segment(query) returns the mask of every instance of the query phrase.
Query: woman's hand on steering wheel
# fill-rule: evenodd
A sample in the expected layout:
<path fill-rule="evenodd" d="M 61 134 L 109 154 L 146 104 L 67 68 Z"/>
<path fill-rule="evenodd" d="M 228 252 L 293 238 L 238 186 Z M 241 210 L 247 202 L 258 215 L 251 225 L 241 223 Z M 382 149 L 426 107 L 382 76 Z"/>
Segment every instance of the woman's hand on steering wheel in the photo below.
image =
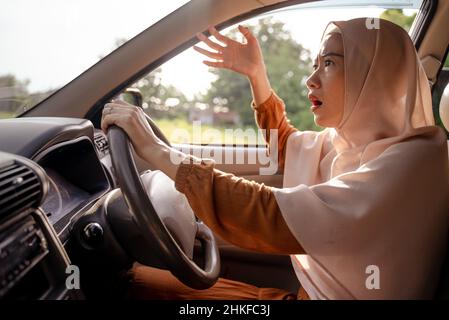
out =
<path fill-rule="evenodd" d="M 169 148 L 162 140 L 157 137 L 147 120 L 143 110 L 139 107 L 137 107 L 120 100 L 116 100 L 112 102 L 105 104 L 102 115 L 101 128 L 106 135 L 109 126 L 116 125 L 122 128 L 127 134 L 137 154 L 142 158 L 148 160 L 152 159 L 147 159 L 149 148 L 153 153 L 156 149 Z"/>
<path fill-rule="evenodd" d="M 139 107 L 134 106 L 123 101 L 118 100 L 108 103 L 104 106 L 101 124 L 101 128 L 106 134 L 109 126 L 115 125 L 121 128 L 125 131 L 129 138 L 137 155 L 149 163 L 154 168 L 162 171 L 173 180 L 175 180 L 178 167 L 180 162 L 187 157 L 187 155 L 171 147 L 165 143 L 157 136 L 147 120 L 143 110 Z"/>

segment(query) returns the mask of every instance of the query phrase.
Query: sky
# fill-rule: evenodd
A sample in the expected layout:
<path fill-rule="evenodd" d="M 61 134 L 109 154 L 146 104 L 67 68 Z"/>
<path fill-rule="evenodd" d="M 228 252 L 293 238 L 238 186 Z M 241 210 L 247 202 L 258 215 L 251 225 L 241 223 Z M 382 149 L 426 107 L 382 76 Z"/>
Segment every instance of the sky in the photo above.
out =
<path fill-rule="evenodd" d="M 184 4 L 187 0 L 127 0 L 126 2 L 113 0 L 20 0 L 10 1 L 0 0 L 0 75 L 13 74 L 20 80 L 30 79 L 29 89 L 39 91 L 60 87 L 74 78 L 115 48 L 116 39 L 130 39 L 169 13 Z M 363 9 L 345 9 L 324 10 L 310 9 L 300 11 L 287 11 L 277 14 L 276 18 L 285 23 L 295 39 L 315 54 L 318 50 L 320 37 L 329 20 L 343 20 L 361 16 L 377 16 L 384 10 L 379 8 Z M 203 57 L 192 49 L 188 49 L 162 66 L 163 74 L 162 80 L 164 84 L 172 84 L 190 97 L 197 92 L 206 90 L 213 77 L 208 71 L 208 67 L 202 64 Z M 256 22 L 248 20 L 247 26 Z M 191 81 L 194 73 L 196 81 Z M 402 0 L 413 2 L 417 0 Z"/>

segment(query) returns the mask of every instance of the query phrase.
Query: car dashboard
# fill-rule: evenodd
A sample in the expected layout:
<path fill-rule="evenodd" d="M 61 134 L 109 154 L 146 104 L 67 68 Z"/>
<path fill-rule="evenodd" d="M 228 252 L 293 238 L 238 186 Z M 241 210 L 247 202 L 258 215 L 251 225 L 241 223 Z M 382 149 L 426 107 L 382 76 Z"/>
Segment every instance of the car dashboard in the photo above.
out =
<path fill-rule="evenodd" d="M 96 145 L 86 136 L 81 137 L 56 144 L 42 152 L 34 159 L 46 172 L 49 183 L 49 191 L 41 206 L 49 219 L 62 242 L 67 240 L 70 223 L 84 209 L 102 196 L 110 190 L 113 183 L 108 177 L 112 177 L 109 168 L 102 164 L 101 159 L 110 157 L 109 154 L 101 154 L 95 149 Z M 109 159 L 104 159 L 105 163 L 109 163 Z M 97 136 L 103 133 L 97 132 Z"/>
<path fill-rule="evenodd" d="M 106 136 L 99 130 L 95 129 L 90 121 L 83 119 L 61 118 L 20 118 L 0 120 L 0 205 L 0 282 L 0 299 L 76 299 L 83 295 L 81 291 L 68 289 L 66 283 L 67 276 L 66 272 L 71 263 L 66 246 L 73 237 L 75 224 L 83 215 L 110 191 L 114 189 L 115 185 Z"/>

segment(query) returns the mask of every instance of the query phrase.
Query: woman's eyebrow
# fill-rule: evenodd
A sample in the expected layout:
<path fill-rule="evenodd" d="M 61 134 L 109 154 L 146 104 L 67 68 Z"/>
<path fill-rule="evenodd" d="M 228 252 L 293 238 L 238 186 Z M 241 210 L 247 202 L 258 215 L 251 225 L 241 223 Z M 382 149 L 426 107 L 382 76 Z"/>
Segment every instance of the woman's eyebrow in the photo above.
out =
<path fill-rule="evenodd" d="M 324 58 L 328 56 L 336 56 L 344 58 L 344 55 L 342 54 L 337 53 L 333 52 L 329 52 L 321 55 L 317 55 L 317 56 L 314 61 L 314 65 L 315 63 L 316 65 L 319 58 L 320 57 Z"/>
<path fill-rule="evenodd" d="M 326 53 L 322 55 L 321 56 L 321 57 L 334 56 L 344 57 L 344 55 L 342 54 L 337 53 L 333 52 L 328 52 L 330 53 Z"/>

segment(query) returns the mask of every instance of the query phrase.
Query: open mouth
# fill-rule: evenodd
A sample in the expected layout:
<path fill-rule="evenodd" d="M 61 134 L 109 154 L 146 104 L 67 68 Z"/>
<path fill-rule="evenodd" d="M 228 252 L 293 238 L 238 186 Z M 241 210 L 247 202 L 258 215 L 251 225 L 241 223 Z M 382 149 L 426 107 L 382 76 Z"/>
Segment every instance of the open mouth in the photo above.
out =
<path fill-rule="evenodd" d="M 312 100 L 312 101 L 313 106 L 317 106 L 317 107 L 322 105 L 322 101 L 318 100 Z"/>
<path fill-rule="evenodd" d="M 324 103 L 316 97 L 312 95 L 309 95 L 309 100 L 310 100 L 312 104 L 311 109 L 312 112 L 318 108 Z"/>
<path fill-rule="evenodd" d="M 322 105 L 322 101 L 320 100 L 315 96 L 311 94 L 309 94 L 308 97 L 312 104 L 312 111 L 317 108 L 321 106 Z"/>

